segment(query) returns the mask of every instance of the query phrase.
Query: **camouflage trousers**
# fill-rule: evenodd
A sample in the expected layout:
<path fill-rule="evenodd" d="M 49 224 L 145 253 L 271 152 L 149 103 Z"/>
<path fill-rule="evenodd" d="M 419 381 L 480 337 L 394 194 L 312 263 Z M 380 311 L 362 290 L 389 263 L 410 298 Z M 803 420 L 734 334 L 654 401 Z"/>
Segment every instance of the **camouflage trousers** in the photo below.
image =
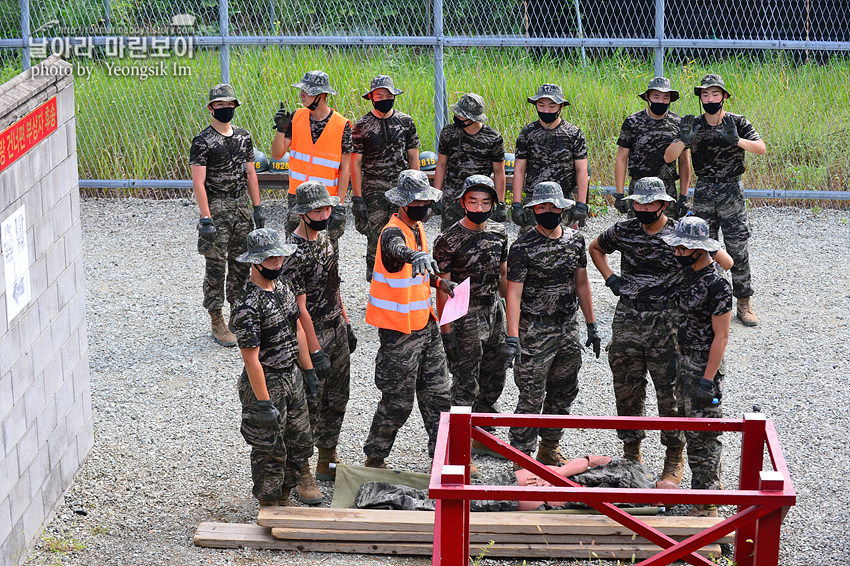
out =
<path fill-rule="evenodd" d="M 367 457 L 385 459 L 390 453 L 398 431 L 406 422 L 413 408 L 414 397 L 416 397 L 428 439 L 428 453 L 433 457 L 441 412 L 448 411 L 451 406 L 445 356 L 437 324 L 432 318 L 423 329 L 408 334 L 386 329 L 379 329 L 380 344 L 375 363 L 375 383 L 382 396 L 379 402 L 363 450 Z"/>
<path fill-rule="evenodd" d="M 247 194 L 238 198 L 222 197 L 208 195 L 210 212 L 215 228 L 215 242 L 210 242 L 198 237 L 198 252 L 205 257 L 206 261 L 203 289 L 203 306 L 207 311 L 221 310 L 226 297 L 227 302 L 233 304 L 250 274 L 250 264 L 236 262 L 236 257 L 247 251 L 246 236 L 253 229 L 252 210 Z"/>
<path fill-rule="evenodd" d="M 737 298 L 748 297 L 754 294 L 751 285 L 751 276 L 748 251 L 748 241 L 751 235 L 748 226 L 748 219 L 742 181 L 738 177 L 726 182 L 709 182 L 698 180 L 695 186 L 693 208 L 694 214 L 706 220 L 709 225 L 711 238 L 717 239 L 719 229 L 723 234 L 723 240 L 727 251 L 734 261 L 731 273 L 733 288 L 733 295 Z"/>
<path fill-rule="evenodd" d="M 678 321 L 678 312 L 674 304 L 662 310 L 640 310 L 626 304 L 622 297 L 616 307 L 612 325 L 612 338 L 608 346 L 608 361 L 612 372 L 617 411 L 618 416 L 645 416 L 646 408 L 647 371 L 652 379 L 656 393 L 659 416 L 668 417 L 678 417 L 677 401 L 675 391 Z M 680 431 L 661 431 L 661 441 L 664 446 L 675 448 L 684 445 L 684 434 Z M 640 442 L 647 434 L 642 430 L 617 430 L 618 438 L 625 443 Z"/>
<path fill-rule="evenodd" d="M 355 219 L 355 227 L 357 231 L 366 236 L 367 240 L 366 251 L 366 279 L 370 282 L 374 266 L 378 242 L 381 231 L 388 222 L 393 213 L 399 208 L 387 201 L 384 195 L 386 191 L 394 187 L 395 183 L 388 181 L 370 181 L 369 185 L 363 187 L 363 197 L 367 207 L 367 218 L 365 223 Z"/>
<path fill-rule="evenodd" d="M 299 215 L 293 212 L 293 208 L 296 204 L 296 196 L 292 194 L 287 194 L 287 213 L 284 225 L 284 229 L 287 236 L 293 232 L 298 226 L 301 220 Z M 343 234 L 346 226 L 343 224 L 332 228 L 328 227 L 328 235 L 335 251 L 338 256 L 338 240 Z"/>
<path fill-rule="evenodd" d="M 443 199 L 444 208 L 441 215 L 441 232 L 445 232 L 448 228 L 463 218 L 466 214 L 463 207 L 458 200 L 449 200 Z"/>
<path fill-rule="evenodd" d="M 570 316 L 533 316 L 521 315 L 519 323 L 519 338 L 521 346 L 521 361 L 514 369 L 514 379 L 519 391 L 518 402 L 515 413 L 532 415 L 547 414 L 570 415 L 570 408 L 578 393 L 578 374 L 582 361 L 576 313 Z M 530 455 L 536 447 L 538 437 L 548 441 L 559 442 L 564 429 L 555 428 L 516 427 L 510 429 L 509 438 L 512 446 Z"/>
<path fill-rule="evenodd" d="M 271 401 L 281 414 L 279 431 L 255 425 L 257 399 L 244 368 L 237 387 L 242 407 L 242 418 L 241 433 L 247 444 L 251 446 L 250 460 L 253 483 L 252 493 L 258 500 L 273 500 L 281 498 L 285 489 L 295 486 L 313 451 L 313 442 L 310 426 L 308 409 L 303 384 L 296 367 L 289 370 L 276 370 L 264 367 L 266 384 Z"/>
<path fill-rule="evenodd" d="M 722 443 L 720 437 L 722 433 L 718 431 L 686 431 L 688 463 L 692 474 L 692 489 L 721 489 L 721 463 Z M 708 352 L 688 352 L 679 353 L 677 376 L 677 392 L 679 403 L 679 412 L 681 416 L 691 418 L 723 418 L 722 402 L 711 406 L 704 406 L 696 401 L 696 392 L 699 380 L 703 377 L 708 358 Z M 720 368 L 714 378 L 715 391 L 722 394 L 725 369 L 722 363 Z"/>
<path fill-rule="evenodd" d="M 330 358 L 331 364 L 330 374 L 323 379 L 319 377 L 319 393 L 314 397 L 308 399 L 311 426 L 315 447 L 334 450 L 337 446 L 340 432 L 349 398 L 350 382 L 350 355 L 347 334 L 347 325 L 344 318 L 340 317 L 326 324 L 314 323 L 317 337 L 320 345 Z"/>
<path fill-rule="evenodd" d="M 452 377 L 451 395 L 453 406 L 471 406 L 474 412 L 495 413 L 499 412 L 498 401 L 504 387 L 506 376 L 503 351 L 506 337 L 506 327 L 505 310 L 501 301 L 495 296 L 493 303 L 486 305 L 471 305 L 467 315 L 451 323 L 451 327 L 458 344 L 458 361 L 450 366 Z M 487 427 L 491 432 L 493 427 Z"/>

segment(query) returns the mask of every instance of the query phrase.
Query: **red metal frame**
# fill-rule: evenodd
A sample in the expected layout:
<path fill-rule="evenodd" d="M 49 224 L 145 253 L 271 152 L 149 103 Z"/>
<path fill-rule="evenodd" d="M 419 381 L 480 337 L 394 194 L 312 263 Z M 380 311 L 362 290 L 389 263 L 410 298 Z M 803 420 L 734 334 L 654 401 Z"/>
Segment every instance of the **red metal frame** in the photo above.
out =
<path fill-rule="evenodd" d="M 796 503 L 796 495 L 773 423 L 761 414 L 746 414 L 743 419 L 693 419 L 689 418 L 520 415 L 472 413 L 470 407 L 452 407 L 451 412 L 442 414 L 429 487 L 430 497 L 437 499 L 432 566 L 469 566 L 469 500 L 538 500 L 583 502 L 662 548 L 659 553 L 641 562 L 638 566 L 659 566 L 683 559 L 694 566 L 715 564 L 694 551 L 736 530 L 734 558 L 738 566 L 775 566 L 778 562 L 780 527 L 786 511 Z M 641 489 L 588 488 L 569 481 L 480 427 L 521 427 L 587 429 L 723 431 L 741 433 L 740 481 L 738 490 Z M 679 504 L 717 504 L 738 506 L 736 514 L 697 534 L 678 542 L 610 503 Z M 470 485 L 470 452 L 472 439 L 503 455 L 551 483 L 553 487 Z M 771 460 L 772 470 L 764 471 L 764 447 Z"/>

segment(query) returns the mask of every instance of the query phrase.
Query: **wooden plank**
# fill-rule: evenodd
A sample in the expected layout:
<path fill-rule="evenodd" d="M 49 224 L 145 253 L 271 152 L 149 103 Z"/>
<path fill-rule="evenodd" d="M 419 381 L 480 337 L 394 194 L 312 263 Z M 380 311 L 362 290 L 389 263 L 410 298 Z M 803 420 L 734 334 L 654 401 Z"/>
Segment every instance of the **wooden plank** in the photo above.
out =
<path fill-rule="evenodd" d="M 431 556 L 433 546 L 428 543 L 302 541 L 279 540 L 271 536 L 270 529 L 256 525 L 242 524 L 200 523 L 194 538 L 197 546 L 216 548 L 247 548 L 344 553 Z M 487 557 L 558 558 L 623 559 L 627 560 L 647 558 L 658 552 L 658 547 L 651 545 L 630 544 L 616 545 L 587 545 L 551 544 L 497 544 L 487 550 Z M 711 545 L 700 551 L 702 555 L 720 556 L 720 545 Z M 470 546 L 470 556 L 477 556 L 486 545 L 481 542 Z"/>

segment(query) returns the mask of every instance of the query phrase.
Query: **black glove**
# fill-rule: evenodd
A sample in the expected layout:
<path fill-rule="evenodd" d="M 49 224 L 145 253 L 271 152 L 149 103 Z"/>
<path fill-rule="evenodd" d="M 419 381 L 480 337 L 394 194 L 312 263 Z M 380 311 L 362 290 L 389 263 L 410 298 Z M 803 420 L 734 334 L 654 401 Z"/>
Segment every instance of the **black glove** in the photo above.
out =
<path fill-rule="evenodd" d="M 492 213 L 491 217 L 494 221 L 499 222 L 505 222 L 507 218 L 506 203 L 502 202 L 498 202 L 495 206 Z"/>
<path fill-rule="evenodd" d="M 454 290 L 458 285 L 458 283 L 448 280 L 440 278 L 438 281 L 439 290 L 443 292 L 453 298 L 454 296 Z"/>
<path fill-rule="evenodd" d="M 521 202 L 513 202 L 512 204 L 511 217 L 512 221 L 519 226 L 524 226 L 528 224 L 528 217 L 527 212 L 523 206 Z"/>
<path fill-rule="evenodd" d="M 253 206 L 253 217 L 255 228 L 256 229 L 264 228 L 265 220 L 262 213 L 262 205 Z"/>
<path fill-rule="evenodd" d="M 620 296 L 620 278 L 617 274 L 613 274 L 607 278 L 604 284 L 611 289 L 612 293 L 616 296 Z"/>
<path fill-rule="evenodd" d="M 727 114 L 722 119 L 719 130 L 720 135 L 731 145 L 736 146 L 740 138 L 737 131 L 737 127 L 731 115 Z"/>
<path fill-rule="evenodd" d="M 362 196 L 354 196 L 352 200 L 352 212 L 355 218 L 365 223 L 368 219 L 368 209 L 365 200 Z"/>
<path fill-rule="evenodd" d="M 699 380 L 695 395 L 696 401 L 702 406 L 712 406 L 715 396 L 715 386 L 714 382 L 703 377 Z"/>
<path fill-rule="evenodd" d="M 686 147 L 690 146 L 701 127 L 701 124 L 696 119 L 695 115 L 687 115 L 681 118 L 680 126 L 679 139 Z"/>
<path fill-rule="evenodd" d="M 458 359 L 459 349 L 455 335 L 450 332 L 448 333 L 441 333 L 441 337 L 446 355 L 448 361 L 452 364 L 456 363 Z"/>
<path fill-rule="evenodd" d="M 215 240 L 215 231 L 216 231 L 213 220 L 211 217 L 200 218 L 198 225 L 199 234 L 201 238 L 210 243 L 213 243 Z"/>
<path fill-rule="evenodd" d="M 439 216 L 443 214 L 445 207 L 442 199 L 440 200 L 433 201 L 430 209 L 432 214 Z"/>
<path fill-rule="evenodd" d="M 584 347 L 589 347 L 592 345 L 597 360 L 600 356 L 601 350 L 601 338 L 598 333 L 596 322 L 586 324 L 587 330 L 587 340 Z"/>
<path fill-rule="evenodd" d="M 626 214 L 629 209 L 629 201 L 624 200 L 626 195 L 622 193 L 615 193 L 614 196 L 615 201 L 614 204 L 615 209 L 622 214 Z"/>
<path fill-rule="evenodd" d="M 504 368 L 507 369 L 513 367 L 514 363 L 521 364 L 521 349 L 518 337 L 507 336 L 503 349 L 503 353 L 505 357 L 505 363 Z"/>
<path fill-rule="evenodd" d="M 293 114 L 286 109 L 283 102 L 280 102 L 280 107 L 274 116 L 273 120 L 274 122 L 273 128 L 277 130 L 280 133 L 285 133 L 287 128 L 291 122 Z"/>
<path fill-rule="evenodd" d="M 686 216 L 690 208 L 689 199 L 688 195 L 680 194 L 678 198 L 677 205 L 677 218 L 682 218 Z"/>
<path fill-rule="evenodd" d="M 570 217 L 571 221 L 578 222 L 586 219 L 588 214 L 588 204 L 581 202 L 576 202 L 575 206 L 570 212 Z"/>
<path fill-rule="evenodd" d="M 313 368 L 317 374 L 325 376 L 331 371 L 331 362 L 327 354 L 321 349 L 316 352 L 310 354 L 310 357 L 313 364 Z"/>
<path fill-rule="evenodd" d="M 271 400 L 265 400 L 261 401 L 257 400 L 256 405 L 257 411 L 255 419 L 256 424 L 263 428 L 276 431 L 280 429 L 280 418 L 281 416 L 279 410 L 272 404 Z"/>
<path fill-rule="evenodd" d="M 308 398 L 313 398 L 318 394 L 319 385 L 316 370 L 314 369 L 300 369 L 301 373 L 303 377 L 306 394 Z"/>
<path fill-rule="evenodd" d="M 347 337 L 349 348 L 349 353 L 354 353 L 357 346 L 357 337 L 353 330 L 352 324 L 348 323 L 347 326 Z"/>
<path fill-rule="evenodd" d="M 346 210 L 344 205 L 338 204 L 332 208 L 332 211 L 329 219 L 328 228 L 335 228 L 340 226 L 344 226 L 345 222 Z"/>
<path fill-rule="evenodd" d="M 414 253 L 411 263 L 412 265 L 412 275 L 415 276 L 422 274 L 436 275 L 438 267 L 434 259 L 427 253 L 422 251 L 419 251 Z"/>

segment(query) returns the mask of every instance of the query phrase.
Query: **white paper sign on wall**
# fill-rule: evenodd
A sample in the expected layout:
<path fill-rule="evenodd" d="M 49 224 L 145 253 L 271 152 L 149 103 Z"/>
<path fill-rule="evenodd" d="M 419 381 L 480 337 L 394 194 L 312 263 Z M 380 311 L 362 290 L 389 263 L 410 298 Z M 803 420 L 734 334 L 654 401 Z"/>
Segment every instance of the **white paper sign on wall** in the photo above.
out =
<path fill-rule="evenodd" d="M 28 247 L 25 217 L 25 209 L 23 205 L 0 224 L 0 242 L 2 246 L 6 289 L 7 323 L 11 324 L 12 319 L 31 301 L 31 286 L 30 281 Z"/>

